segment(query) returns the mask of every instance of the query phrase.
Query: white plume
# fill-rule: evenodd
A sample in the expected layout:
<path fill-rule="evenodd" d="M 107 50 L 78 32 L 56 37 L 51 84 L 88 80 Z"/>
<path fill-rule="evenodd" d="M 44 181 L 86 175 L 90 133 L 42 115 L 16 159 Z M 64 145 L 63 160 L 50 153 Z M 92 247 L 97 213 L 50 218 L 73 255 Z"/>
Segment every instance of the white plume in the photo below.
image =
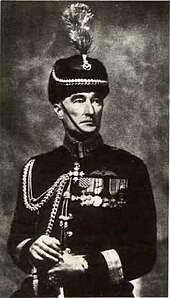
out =
<path fill-rule="evenodd" d="M 66 26 L 68 30 L 70 39 L 76 49 L 83 55 L 83 54 L 87 54 L 89 50 L 92 43 L 92 38 L 90 34 L 90 27 L 89 22 L 93 17 L 93 13 L 92 15 L 91 11 L 87 5 L 82 3 L 77 3 L 75 4 L 71 4 L 64 12 L 62 16 L 62 19 L 66 25 Z"/>

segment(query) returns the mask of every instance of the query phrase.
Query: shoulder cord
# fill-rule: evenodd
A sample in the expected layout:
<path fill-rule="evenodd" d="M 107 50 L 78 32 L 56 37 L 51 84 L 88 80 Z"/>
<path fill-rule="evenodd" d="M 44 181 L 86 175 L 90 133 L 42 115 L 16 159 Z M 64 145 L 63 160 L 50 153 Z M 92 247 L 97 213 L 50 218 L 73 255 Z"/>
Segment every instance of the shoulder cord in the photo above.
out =
<path fill-rule="evenodd" d="M 62 181 L 64 181 L 68 174 L 64 174 L 59 177 L 49 189 L 48 189 L 37 198 L 34 198 L 32 192 L 32 170 L 35 160 L 36 159 L 31 159 L 25 166 L 23 172 L 22 182 L 23 192 L 24 203 L 27 209 L 28 209 L 31 211 L 38 211 L 54 194 Z M 43 196 L 43 198 L 40 202 L 40 200 Z M 39 200 L 39 204 L 34 202 L 38 202 Z"/>
<path fill-rule="evenodd" d="M 32 189 L 32 170 L 35 160 L 36 159 L 33 159 L 28 162 L 24 168 L 23 173 L 23 180 L 22 178 L 23 186 L 23 191 L 24 203 L 27 209 L 31 211 L 38 211 L 54 194 L 55 192 L 55 197 L 50 217 L 45 234 L 45 235 L 50 236 L 58 209 L 59 205 L 65 186 L 67 182 L 70 178 L 69 174 L 64 174 L 59 177 L 51 187 L 37 198 L 33 198 Z M 38 296 L 38 284 L 39 282 L 37 269 L 34 265 L 31 271 L 31 273 L 33 280 L 33 288 L 35 296 Z M 44 195 L 44 198 L 38 203 L 37 204 L 33 203 L 39 201 Z"/>

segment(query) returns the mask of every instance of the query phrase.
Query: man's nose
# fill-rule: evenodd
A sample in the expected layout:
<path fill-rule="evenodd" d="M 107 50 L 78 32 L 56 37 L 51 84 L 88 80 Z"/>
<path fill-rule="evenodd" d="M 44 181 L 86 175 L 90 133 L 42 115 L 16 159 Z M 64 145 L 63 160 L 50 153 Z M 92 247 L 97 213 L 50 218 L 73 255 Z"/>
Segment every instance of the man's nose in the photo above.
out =
<path fill-rule="evenodd" d="M 86 102 L 85 113 L 91 115 L 95 114 L 94 113 L 94 108 L 90 99 L 87 99 Z"/>

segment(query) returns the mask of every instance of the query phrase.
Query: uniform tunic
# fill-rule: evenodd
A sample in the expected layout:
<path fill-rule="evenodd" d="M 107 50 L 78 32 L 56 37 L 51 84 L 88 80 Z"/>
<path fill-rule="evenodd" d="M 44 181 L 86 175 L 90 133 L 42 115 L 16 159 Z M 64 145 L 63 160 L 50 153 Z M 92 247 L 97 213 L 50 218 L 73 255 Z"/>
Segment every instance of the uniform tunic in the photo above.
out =
<path fill-rule="evenodd" d="M 120 297 L 132 295 L 133 288 L 129 281 L 140 277 L 148 273 L 152 268 L 155 261 L 156 251 L 156 219 L 154 201 L 149 176 L 143 161 L 131 154 L 123 150 L 103 144 L 101 137 L 97 136 L 93 142 L 85 144 L 75 144 L 65 139 L 65 144 L 51 152 L 34 157 L 34 162 L 31 179 L 34 199 L 43 193 L 64 173 L 74 172 L 75 161 L 79 163 L 80 169 L 84 174 L 78 181 L 72 181 L 70 187 L 71 197 L 68 202 L 68 213 L 70 217 L 68 223 L 66 245 L 74 254 L 85 256 L 88 263 L 88 268 L 84 274 L 75 275 L 65 280 L 64 289 L 65 296 L 116 296 Z M 37 211 L 30 211 L 25 205 L 23 198 L 23 190 L 21 184 L 16 209 L 8 242 L 8 249 L 15 263 L 26 272 L 30 272 L 31 268 L 28 251 L 31 244 L 41 235 L 45 234 L 50 217 L 54 200 L 54 196 Z M 47 273 L 48 267 L 39 272 L 39 296 L 57 296 L 56 284 L 49 285 Z M 51 235 L 60 239 L 61 233 L 59 216 L 61 215 L 63 196 L 58 209 Z M 31 277 L 24 282 L 21 290 L 14 296 L 33 296 L 31 289 Z"/>

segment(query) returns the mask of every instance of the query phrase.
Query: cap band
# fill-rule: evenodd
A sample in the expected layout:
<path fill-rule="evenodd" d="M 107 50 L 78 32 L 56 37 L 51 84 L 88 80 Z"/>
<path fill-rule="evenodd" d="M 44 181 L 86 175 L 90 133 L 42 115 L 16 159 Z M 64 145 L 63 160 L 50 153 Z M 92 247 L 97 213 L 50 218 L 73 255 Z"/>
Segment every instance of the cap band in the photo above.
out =
<path fill-rule="evenodd" d="M 62 79 L 57 77 L 55 73 L 55 72 L 54 68 L 52 71 L 52 75 L 55 81 L 61 84 L 66 85 L 108 85 L 108 81 L 99 79 L 88 79 L 84 78 L 68 79 Z"/>

